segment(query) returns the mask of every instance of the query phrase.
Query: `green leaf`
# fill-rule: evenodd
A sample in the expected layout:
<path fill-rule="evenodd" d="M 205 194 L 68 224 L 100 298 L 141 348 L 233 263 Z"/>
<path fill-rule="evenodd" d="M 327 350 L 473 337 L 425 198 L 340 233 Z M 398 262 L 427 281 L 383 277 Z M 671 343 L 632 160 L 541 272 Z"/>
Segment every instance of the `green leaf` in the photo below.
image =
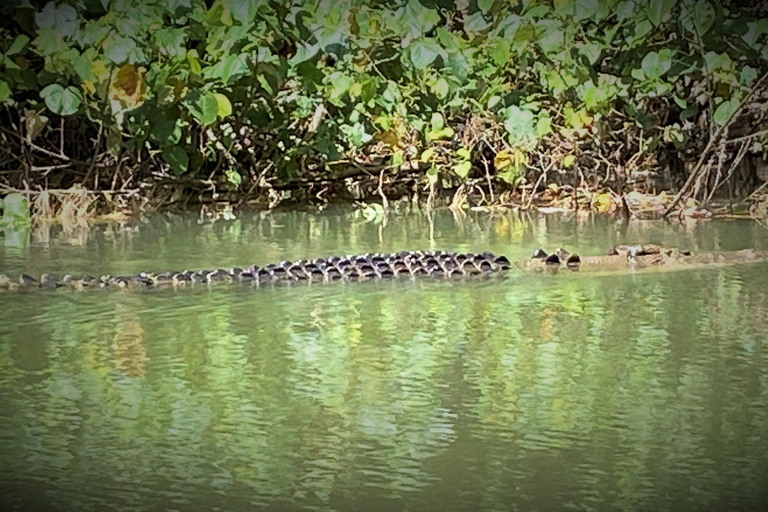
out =
<path fill-rule="evenodd" d="M 82 96 L 79 90 L 71 86 L 65 88 L 59 84 L 50 84 L 40 91 L 40 96 L 44 99 L 48 109 L 57 114 L 65 116 L 74 114 L 79 108 L 82 101 Z"/>
<path fill-rule="evenodd" d="M 259 6 L 259 0 L 224 0 L 224 3 L 231 13 L 233 18 L 238 21 L 243 25 L 248 25 L 253 23 Z"/>
<path fill-rule="evenodd" d="M 534 124 L 534 113 L 526 109 L 521 109 L 517 106 L 513 105 L 504 110 L 505 118 L 504 126 L 508 134 L 508 140 L 512 146 L 521 146 L 525 148 L 533 148 L 537 142 Z"/>
<path fill-rule="evenodd" d="M 169 57 L 176 58 L 184 58 L 186 55 L 186 49 L 185 47 L 187 36 L 186 32 L 182 29 L 178 28 L 162 28 L 154 32 L 153 36 L 159 48 L 160 52 Z"/>
<path fill-rule="evenodd" d="M 249 72 L 248 63 L 248 54 L 230 54 L 214 65 L 208 67 L 203 71 L 203 75 L 207 78 L 219 78 L 223 84 L 226 85 L 238 79 Z"/>
<path fill-rule="evenodd" d="M 538 119 L 536 126 L 536 135 L 540 138 L 546 136 L 552 132 L 552 119 L 547 115 Z"/>
<path fill-rule="evenodd" d="M 0 80 L 0 103 L 4 103 L 12 97 L 12 92 L 8 84 L 4 81 Z"/>
<path fill-rule="evenodd" d="M 472 167 L 471 161 L 465 160 L 453 166 L 454 173 L 462 179 L 466 179 Z"/>
<path fill-rule="evenodd" d="M 485 20 L 482 13 L 478 11 L 468 17 L 464 24 L 464 30 L 468 33 L 473 33 L 480 32 L 486 29 L 490 26 L 489 22 Z"/>
<path fill-rule="evenodd" d="M 39 28 L 54 28 L 61 37 L 69 37 L 73 35 L 77 28 L 77 13 L 74 7 L 70 5 L 59 5 L 58 8 L 52 0 L 40 12 L 35 15 L 35 20 Z"/>
<path fill-rule="evenodd" d="M 527 17 L 536 19 L 544 17 L 550 12 L 550 8 L 546 5 L 537 5 L 533 2 L 529 2 L 529 5 L 535 5 L 529 9 L 525 12 L 525 16 Z"/>
<path fill-rule="evenodd" d="M 707 72 L 711 73 L 718 69 L 724 69 L 728 68 L 732 61 L 727 53 L 718 53 L 711 51 L 706 53 L 704 57 L 705 61 L 705 68 Z"/>
<path fill-rule="evenodd" d="M 62 51 L 67 48 L 60 34 L 54 28 L 39 28 L 37 36 L 33 42 L 34 46 L 45 56 L 49 56 Z"/>
<path fill-rule="evenodd" d="M 653 25 L 647 19 L 643 19 L 643 20 L 636 24 L 634 28 L 634 32 L 628 42 L 631 47 L 638 43 L 642 42 L 646 35 L 648 35 L 653 29 Z"/>
<path fill-rule="evenodd" d="M 444 140 L 451 139 L 455 136 L 455 131 L 451 126 L 447 126 L 437 130 L 434 129 L 427 132 L 426 135 L 427 139 L 431 141 L 436 140 Z"/>
<path fill-rule="evenodd" d="M 443 129 L 444 125 L 444 119 L 442 114 L 438 112 L 434 112 L 431 116 L 430 122 L 432 130 L 438 131 Z"/>
<path fill-rule="evenodd" d="M 450 88 L 448 82 L 443 77 L 439 78 L 434 87 L 435 93 L 439 98 L 444 99 L 450 93 Z"/>
<path fill-rule="evenodd" d="M 422 38 L 424 39 L 414 41 L 409 45 L 410 59 L 415 68 L 421 70 L 425 69 L 433 63 L 438 56 L 447 57 L 447 54 L 437 41 L 432 38 Z"/>
<path fill-rule="evenodd" d="M 510 50 L 511 42 L 509 39 L 502 39 L 495 42 L 489 49 L 489 55 L 496 66 L 503 66 L 508 62 L 511 54 Z"/>
<path fill-rule="evenodd" d="M 408 0 L 403 10 L 400 18 L 408 29 L 411 37 L 416 38 L 430 31 L 439 23 L 441 19 L 436 9 L 426 7 L 418 0 Z"/>
<path fill-rule="evenodd" d="M 358 122 L 351 125 L 345 124 L 340 126 L 340 129 L 350 143 L 355 147 L 359 147 L 368 142 L 374 137 L 366 131 L 364 124 Z"/>
<path fill-rule="evenodd" d="M 130 55 L 134 53 L 136 49 L 136 44 L 134 40 L 126 37 L 120 37 L 106 41 L 105 43 L 104 54 L 106 58 L 116 64 L 122 64 L 129 60 Z"/>
<path fill-rule="evenodd" d="M 755 21 L 747 23 L 747 32 L 741 37 L 749 47 L 753 48 L 761 36 L 768 31 L 768 19 L 762 18 Z"/>
<path fill-rule="evenodd" d="M 202 69 L 198 59 L 198 52 L 194 49 L 190 49 L 187 53 L 187 61 L 190 67 L 190 71 L 194 74 L 201 75 L 202 73 Z"/>
<path fill-rule="evenodd" d="M 181 138 L 182 132 L 180 124 L 176 118 L 179 116 L 168 117 L 163 110 L 155 109 L 148 116 L 150 123 L 150 136 L 161 147 L 169 147 L 178 144 Z"/>
<path fill-rule="evenodd" d="M 722 102 L 717 108 L 714 113 L 713 118 L 714 122 L 719 125 L 724 125 L 735 111 L 738 107 L 739 103 L 736 99 L 731 99 Z"/>
<path fill-rule="evenodd" d="M 616 9 L 617 18 L 619 22 L 624 21 L 632 17 L 636 9 L 635 1 L 631 0 L 621 1 Z"/>
<path fill-rule="evenodd" d="M 598 12 L 599 6 L 597 0 L 555 0 L 554 2 L 555 10 L 565 15 L 570 17 L 576 22 L 580 22 L 583 20 L 592 19 Z"/>
<path fill-rule="evenodd" d="M 81 81 L 93 81 L 95 78 L 93 74 L 93 63 L 91 59 L 83 55 L 79 55 L 79 56 L 72 60 L 72 66 L 77 74 Z"/>
<path fill-rule="evenodd" d="M 429 184 L 432 185 L 436 184 L 439 178 L 439 171 L 436 164 L 434 162 L 427 171 L 426 174 Z"/>
<path fill-rule="evenodd" d="M 202 126 L 207 126 L 215 122 L 217 118 L 219 106 L 216 96 L 210 92 L 193 91 L 186 96 L 185 100 L 185 104 L 190 112 Z"/>
<path fill-rule="evenodd" d="M 700 37 L 702 37 L 707 33 L 714 23 L 716 15 L 713 7 L 708 0 L 699 0 L 696 4 L 693 13 L 694 23 Z"/>
<path fill-rule="evenodd" d="M 563 46 L 565 42 L 565 34 L 562 23 L 557 20 L 540 20 L 537 24 L 537 41 L 542 50 L 548 54 L 558 53 L 563 51 Z"/>
<path fill-rule="evenodd" d="M 471 64 L 465 56 L 465 53 L 469 54 L 469 51 L 462 52 L 460 51 L 455 51 L 448 54 L 447 65 L 448 67 L 455 77 L 463 82 L 467 80 L 469 72 L 471 71 Z"/>
<path fill-rule="evenodd" d="M 179 146 L 171 146 L 163 149 L 162 154 L 163 159 L 167 162 L 176 176 L 179 176 L 183 174 L 188 170 L 189 164 L 189 157 L 185 151 Z"/>
<path fill-rule="evenodd" d="M 217 101 L 217 114 L 219 118 L 224 118 L 232 114 L 232 106 L 227 96 L 221 93 L 215 93 L 214 95 Z"/>
<path fill-rule="evenodd" d="M 590 65 L 594 65 L 600 57 L 601 52 L 600 48 L 597 44 L 591 43 L 584 43 L 580 49 L 580 53 L 586 57 Z"/>
<path fill-rule="evenodd" d="M 594 109 L 603 105 L 609 98 L 609 94 L 606 88 L 595 85 L 590 79 L 580 87 L 580 96 L 585 105 L 588 109 Z"/>
<path fill-rule="evenodd" d="M 317 44 L 302 44 L 297 47 L 296 54 L 289 60 L 289 64 L 294 67 L 302 63 L 311 59 L 319 52 L 320 46 Z"/>
<path fill-rule="evenodd" d="M 672 62 L 673 50 L 665 48 L 657 52 L 650 52 L 646 54 L 642 61 L 642 69 L 645 76 L 646 77 L 653 80 L 659 78 L 667 72 L 671 68 Z"/>
<path fill-rule="evenodd" d="M 225 171 L 225 175 L 228 181 L 235 187 L 239 187 L 242 182 L 242 175 L 233 169 L 228 169 Z"/>
<path fill-rule="evenodd" d="M 490 11 L 493 6 L 495 2 L 495 0 L 477 0 L 477 5 L 479 10 L 484 14 L 486 14 Z"/>
<path fill-rule="evenodd" d="M 751 87 L 754 82 L 758 76 L 758 70 L 749 66 L 746 66 L 741 69 L 739 80 L 739 84 L 746 87 Z"/>
<path fill-rule="evenodd" d="M 19 34 L 14 40 L 5 54 L 7 56 L 12 56 L 22 52 L 22 51 L 30 41 L 30 38 L 24 34 Z"/>
<path fill-rule="evenodd" d="M 534 27 L 530 25 L 524 25 L 519 28 L 515 33 L 512 40 L 515 44 L 514 48 L 519 52 L 517 53 L 524 51 L 528 43 L 533 40 L 536 33 Z"/>
<path fill-rule="evenodd" d="M 650 0 L 650 5 L 645 10 L 649 20 L 653 25 L 658 27 L 662 22 L 664 17 L 671 9 L 678 0 Z"/>
<path fill-rule="evenodd" d="M 29 222 L 31 214 L 27 197 L 19 193 L 11 193 L 2 198 L 3 213 L 2 220 L 4 224 L 10 224 L 25 223 Z"/>

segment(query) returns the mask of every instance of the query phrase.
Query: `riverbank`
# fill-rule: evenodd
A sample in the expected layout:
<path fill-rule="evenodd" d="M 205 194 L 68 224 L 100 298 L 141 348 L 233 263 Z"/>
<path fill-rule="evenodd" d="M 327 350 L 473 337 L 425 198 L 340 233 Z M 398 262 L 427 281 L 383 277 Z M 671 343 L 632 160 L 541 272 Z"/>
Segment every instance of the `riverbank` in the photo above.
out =
<path fill-rule="evenodd" d="M 5 189 L 6 195 L 0 197 L 0 227 L 33 224 L 60 224 L 70 230 L 77 227 L 86 228 L 94 223 L 127 222 L 154 214 L 196 214 L 201 222 L 236 219 L 242 212 L 291 208 L 321 211 L 330 207 L 347 204 L 369 217 L 387 216 L 395 206 L 404 204 L 427 210 L 446 207 L 456 211 L 526 211 L 548 213 L 597 213 L 620 219 L 667 219 L 686 222 L 719 218 L 750 218 L 763 225 L 768 225 L 768 196 L 763 185 L 741 201 L 713 200 L 706 207 L 691 197 L 671 209 L 678 195 L 664 191 L 656 194 L 632 190 L 623 194 L 604 188 L 561 186 L 556 184 L 520 186 L 517 191 L 486 189 L 479 185 L 448 190 L 432 194 L 417 187 L 408 190 L 403 179 L 397 192 L 372 176 L 349 179 L 345 184 L 347 193 L 331 199 L 285 197 L 272 189 L 243 192 L 235 190 L 218 190 L 211 182 L 198 192 L 187 189 L 182 192 L 177 188 L 188 184 L 156 184 L 143 195 L 137 190 L 125 191 L 88 190 L 80 184 L 64 190 L 23 190 Z"/>

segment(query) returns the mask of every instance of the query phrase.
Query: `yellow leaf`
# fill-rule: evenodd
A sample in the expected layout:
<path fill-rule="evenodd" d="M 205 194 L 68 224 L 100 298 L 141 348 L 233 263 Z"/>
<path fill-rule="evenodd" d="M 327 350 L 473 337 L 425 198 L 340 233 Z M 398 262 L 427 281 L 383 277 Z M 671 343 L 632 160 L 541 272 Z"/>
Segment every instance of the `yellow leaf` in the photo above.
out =
<path fill-rule="evenodd" d="M 613 205 L 612 200 L 610 193 L 595 193 L 592 198 L 592 205 L 595 210 L 599 213 L 605 213 L 611 210 Z"/>
<path fill-rule="evenodd" d="M 232 113 L 232 106 L 228 98 L 224 94 L 218 93 L 213 94 L 215 95 L 217 102 L 217 115 L 221 118 L 228 116 Z"/>
<path fill-rule="evenodd" d="M 390 129 L 383 132 L 378 133 L 376 138 L 391 147 L 394 148 L 398 147 L 400 142 L 396 129 Z"/>
<path fill-rule="evenodd" d="M 584 126 L 588 126 L 592 124 L 593 118 L 593 117 L 588 114 L 586 109 L 581 109 L 579 112 L 580 119 Z"/>
<path fill-rule="evenodd" d="M 433 157 L 435 152 L 434 148 L 428 148 L 423 152 L 422 153 L 420 159 L 420 161 L 426 163 L 432 160 L 432 156 Z"/>
<path fill-rule="evenodd" d="M 95 82 L 91 81 L 82 81 L 81 86 L 84 91 L 87 94 L 91 96 L 95 94 L 96 93 Z"/>
<path fill-rule="evenodd" d="M 99 59 L 93 61 L 91 67 L 92 74 L 93 74 L 97 81 L 101 81 L 108 73 L 107 67 L 105 61 Z"/>
<path fill-rule="evenodd" d="M 113 105 L 119 104 L 122 110 L 132 110 L 140 106 L 145 101 L 145 93 L 146 87 L 143 80 L 143 72 L 130 64 L 125 64 L 117 72 L 110 86 L 109 93 L 109 99 Z"/>
<path fill-rule="evenodd" d="M 500 172 L 504 170 L 512 164 L 512 158 L 507 150 L 500 150 L 494 157 L 494 166 L 497 172 Z"/>
<path fill-rule="evenodd" d="M 575 161 L 575 156 L 571 154 L 567 155 L 563 158 L 562 163 L 564 168 L 570 168 L 573 164 Z"/>

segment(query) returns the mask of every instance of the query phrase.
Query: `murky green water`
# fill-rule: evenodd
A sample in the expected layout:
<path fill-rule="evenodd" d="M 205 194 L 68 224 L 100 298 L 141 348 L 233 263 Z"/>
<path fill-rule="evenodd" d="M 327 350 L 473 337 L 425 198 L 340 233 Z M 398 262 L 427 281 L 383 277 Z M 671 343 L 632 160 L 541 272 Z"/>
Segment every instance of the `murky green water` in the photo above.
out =
<path fill-rule="evenodd" d="M 0 295 L 0 507 L 27 510 L 339 510 L 767 510 L 768 499 L 768 265 L 760 265 L 668 273 L 599 277 L 583 274 L 527 275 L 474 283 L 358 283 L 261 289 L 221 287 L 212 290 L 98 291 Z M 768 232 L 748 222 L 704 224 L 690 230 L 662 223 L 619 225 L 607 219 L 576 220 L 484 214 L 457 220 L 447 211 L 433 217 L 416 213 L 392 216 L 386 226 L 349 215 L 292 213 L 247 216 L 233 223 L 153 222 L 129 233 L 104 228 L 87 237 L 38 235 L 27 248 L 15 240 L 0 249 L 0 271 L 49 271 L 128 272 L 241 265 L 308 256 L 412 248 L 489 249 L 519 259 L 538 246 L 564 246 L 592 255 L 622 241 L 654 241 L 695 249 L 768 248 Z"/>

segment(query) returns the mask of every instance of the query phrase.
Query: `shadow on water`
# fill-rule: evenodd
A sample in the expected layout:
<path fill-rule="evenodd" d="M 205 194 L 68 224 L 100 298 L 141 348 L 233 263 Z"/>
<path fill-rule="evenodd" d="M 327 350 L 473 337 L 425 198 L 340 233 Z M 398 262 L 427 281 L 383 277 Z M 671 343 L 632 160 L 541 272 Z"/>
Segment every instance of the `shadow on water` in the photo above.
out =
<path fill-rule="evenodd" d="M 0 450 L 3 509 L 88 510 L 519 510 L 761 510 L 767 505 L 768 419 L 768 276 L 764 265 L 684 272 L 600 277 L 583 274 L 523 275 L 472 283 L 422 282 L 353 283 L 322 286 L 20 294 L 0 296 Z M 459 223 L 449 214 L 407 214 L 383 227 L 348 215 L 287 213 L 222 225 L 154 222 L 133 233 L 99 231 L 81 248 L 51 241 L 21 254 L 0 253 L 4 271 L 51 268 L 108 272 L 231 265 L 337 253 L 439 247 L 493 251 L 521 258 L 537 246 L 565 246 L 593 254 L 624 240 L 649 240 L 696 248 L 766 247 L 765 235 L 741 223 L 703 225 L 690 233 L 666 224 L 619 227 L 609 221 L 482 215 Z"/>

